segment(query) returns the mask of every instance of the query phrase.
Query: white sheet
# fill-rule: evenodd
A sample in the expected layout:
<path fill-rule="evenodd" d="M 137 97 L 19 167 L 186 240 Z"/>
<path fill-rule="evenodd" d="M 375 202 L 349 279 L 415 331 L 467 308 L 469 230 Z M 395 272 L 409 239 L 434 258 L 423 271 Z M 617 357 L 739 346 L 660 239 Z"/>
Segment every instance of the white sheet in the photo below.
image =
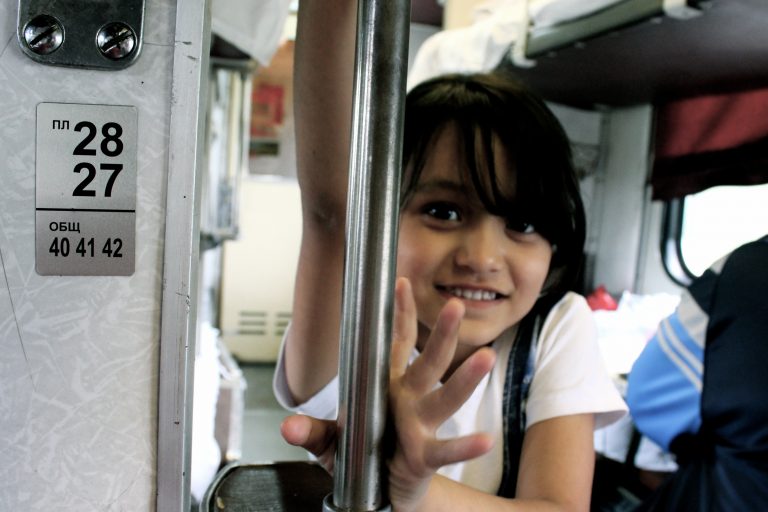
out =
<path fill-rule="evenodd" d="M 519 0 L 501 2 L 493 2 L 493 6 L 484 4 L 484 8 L 492 8 L 476 22 L 466 27 L 441 31 L 426 39 L 416 54 L 407 81 L 409 90 L 418 83 L 446 73 L 464 73 L 490 71 L 501 61 L 522 28 L 524 13 L 520 9 L 521 4 Z"/>
<path fill-rule="evenodd" d="M 292 4 L 291 0 L 259 0 L 255 2 L 251 0 L 213 0 L 211 4 L 211 27 L 213 32 L 257 61 L 260 65 L 265 66 L 269 64 L 281 41 L 286 21 Z"/>
<path fill-rule="evenodd" d="M 447 73 L 462 73 L 485 72 L 492 70 L 499 64 L 514 42 L 524 35 L 528 27 L 546 27 L 585 16 L 625 0 L 490 0 L 479 4 L 473 9 L 473 21 L 470 25 L 439 32 L 426 40 L 417 53 L 408 76 L 408 89 L 425 80 Z"/>

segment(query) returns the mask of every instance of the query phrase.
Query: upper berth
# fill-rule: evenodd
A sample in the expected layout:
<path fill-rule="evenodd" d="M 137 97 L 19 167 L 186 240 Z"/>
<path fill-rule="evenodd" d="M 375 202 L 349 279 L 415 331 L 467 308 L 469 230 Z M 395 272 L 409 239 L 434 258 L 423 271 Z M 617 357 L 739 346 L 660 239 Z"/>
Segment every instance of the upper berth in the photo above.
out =
<path fill-rule="evenodd" d="M 585 108 L 600 106 L 625 106 L 642 103 L 656 103 L 683 97 L 753 89 L 768 86 L 768 0 L 616 0 L 590 14 L 540 28 L 531 17 L 522 58 L 513 59 L 515 48 L 504 58 L 500 67 L 514 74 L 550 101 Z M 552 0 L 553 8 L 557 3 L 572 4 L 571 0 Z M 673 11 L 669 6 L 680 3 Z"/>

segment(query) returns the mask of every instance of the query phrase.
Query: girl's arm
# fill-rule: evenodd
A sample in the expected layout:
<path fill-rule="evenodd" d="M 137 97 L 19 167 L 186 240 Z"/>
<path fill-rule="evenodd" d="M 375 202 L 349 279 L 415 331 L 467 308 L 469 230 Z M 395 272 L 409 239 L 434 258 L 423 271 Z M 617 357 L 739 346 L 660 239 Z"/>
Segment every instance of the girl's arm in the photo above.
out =
<path fill-rule="evenodd" d="M 487 512 L 502 511 L 589 511 L 594 463 L 593 436 L 593 414 L 583 414 L 549 419 L 531 426 L 526 432 L 515 500 L 511 500 L 484 493 L 438 475 L 433 478 L 425 498 L 416 510 L 424 512 L 446 510 Z M 404 510 L 395 508 L 396 512 Z"/>
<path fill-rule="evenodd" d="M 346 198 L 357 2 L 349 0 L 304 0 L 299 8 L 295 60 L 295 100 L 297 172 L 301 192 L 303 229 L 294 293 L 292 324 L 286 339 L 284 358 L 288 386 L 295 401 L 301 404 L 322 388 L 337 373 L 339 328 L 341 306 Z"/>
<path fill-rule="evenodd" d="M 589 510 L 594 456 L 592 445 L 592 414 L 561 417 L 543 421 L 531 427 L 526 434 L 519 476 L 516 499 L 511 500 L 479 491 L 439 475 L 432 476 L 423 499 L 394 507 L 394 512 L 408 512 L 413 511 L 426 512 L 452 510 L 465 512 L 528 511 L 556 512 Z"/>
<path fill-rule="evenodd" d="M 534 424 L 526 431 L 523 446 L 517 486 L 517 496 L 521 498 L 544 500 L 559 507 L 550 510 L 562 510 L 585 511 L 589 510 L 595 457 L 593 441 L 594 421 L 594 414 L 578 414 L 549 419 Z"/>

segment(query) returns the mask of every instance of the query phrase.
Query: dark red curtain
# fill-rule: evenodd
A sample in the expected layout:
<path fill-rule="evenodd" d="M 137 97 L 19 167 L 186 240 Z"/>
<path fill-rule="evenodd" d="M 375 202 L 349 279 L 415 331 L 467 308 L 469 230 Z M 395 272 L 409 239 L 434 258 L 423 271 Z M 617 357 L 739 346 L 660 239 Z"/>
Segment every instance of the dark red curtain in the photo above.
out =
<path fill-rule="evenodd" d="M 667 200 L 695 193 L 716 185 L 744 185 L 768 183 L 768 88 L 733 94 L 704 96 L 670 102 L 656 107 L 654 156 L 651 180 L 653 199 Z"/>

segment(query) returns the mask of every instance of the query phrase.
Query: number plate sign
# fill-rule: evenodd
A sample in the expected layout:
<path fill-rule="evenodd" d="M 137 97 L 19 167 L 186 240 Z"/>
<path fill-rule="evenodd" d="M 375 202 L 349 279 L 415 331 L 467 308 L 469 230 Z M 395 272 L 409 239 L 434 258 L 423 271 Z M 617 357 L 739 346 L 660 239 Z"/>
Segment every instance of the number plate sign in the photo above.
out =
<path fill-rule="evenodd" d="M 137 111 L 136 107 L 50 103 L 40 103 L 37 108 L 36 171 L 36 270 L 39 275 L 133 275 L 135 266 L 135 233 L 137 166 Z"/>

